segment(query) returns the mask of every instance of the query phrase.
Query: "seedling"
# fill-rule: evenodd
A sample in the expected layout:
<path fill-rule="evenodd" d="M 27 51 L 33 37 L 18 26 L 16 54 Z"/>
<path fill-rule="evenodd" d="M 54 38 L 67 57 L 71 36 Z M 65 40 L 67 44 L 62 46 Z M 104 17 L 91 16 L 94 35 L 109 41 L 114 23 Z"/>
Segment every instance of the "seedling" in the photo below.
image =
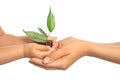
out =
<path fill-rule="evenodd" d="M 49 32 L 49 34 L 47 34 L 40 28 L 38 28 L 39 32 L 31 31 L 27 31 L 23 30 L 23 31 L 29 38 L 37 43 L 43 44 L 47 45 L 52 46 L 52 43 L 51 42 L 47 40 L 50 33 L 53 32 L 53 31 L 55 27 L 55 19 L 53 14 L 51 10 L 51 9 L 50 7 L 49 13 L 47 17 L 47 28 Z"/>

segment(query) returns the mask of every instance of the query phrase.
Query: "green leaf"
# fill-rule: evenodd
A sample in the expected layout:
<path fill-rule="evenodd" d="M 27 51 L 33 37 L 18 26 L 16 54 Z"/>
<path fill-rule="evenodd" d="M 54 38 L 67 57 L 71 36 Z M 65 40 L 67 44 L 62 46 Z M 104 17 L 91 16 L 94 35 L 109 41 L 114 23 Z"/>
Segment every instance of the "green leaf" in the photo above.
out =
<path fill-rule="evenodd" d="M 47 37 L 48 37 L 44 31 L 42 29 L 38 27 L 39 32 Z"/>
<path fill-rule="evenodd" d="M 51 11 L 51 7 L 47 18 L 47 26 L 49 31 L 52 32 L 54 30 L 55 26 L 55 19 L 53 13 Z"/>
<path fill-rule="evenodd" d="M 25 31 L 23 30 L 26 35 L 32 40 L 34 41 L 43 43 L 46 42 L 47 38 L 45 35 L 32 31 Z"/>

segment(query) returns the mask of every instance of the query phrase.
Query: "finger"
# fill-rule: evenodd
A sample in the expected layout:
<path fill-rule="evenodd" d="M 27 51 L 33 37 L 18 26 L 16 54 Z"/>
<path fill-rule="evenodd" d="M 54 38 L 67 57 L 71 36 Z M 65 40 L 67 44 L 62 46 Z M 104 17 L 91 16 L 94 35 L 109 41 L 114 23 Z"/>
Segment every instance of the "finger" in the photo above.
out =
<path fill-rule="evenodd" d="M 35 63 L 33 57 L 30 61 L 29 59 L 29 63 L 33 64 L 33 65 L 38 67 L 41 68 L 46 69 L 46 68 L 42 66 L 37 63 Z"/>
<path fill-rule="evenodd" d="M 57 50 L 57 49 L 59 45 L 57 42 L 54 46 L 53 44 L 53 47 L 50 49 L 49 53 L 51 53 Z"/>
<path fill-rule="evenodd" d="M 42 51 L 46 51 L 50 50 L 50 46 L 42 45 L 38 45 L 37 48 L 38 49 Z"/>
<path fill-rule="evenodd" d="M 49 54 L 55 51 L 56 51 L 58 44 L 56 43 L 53 47 L 47 50 L 43 49 L 45 50 L 41 50 L 41 49 L 37 52 L 38 54 L 37 53 L 37 58 L 42 58 L 42 59 Z M 41 51 L 41 56 L 40 54 Z"/>
<path fill-rule="evenodd" d="M 53 46 L 56 42 L 57 37 L 53 37 L 49 36 L 48 39 L 48 41 L 52 42 Z"/>
<path fill-rule="evenodd" d="M 42 66 L 37 64 L 32 61 L 32 59 L 28 61 L 30 62 L 28 63 L 34 64 L 32 65 L 36 66 L 40 68 L 45 68 L 43 67 Z"/>
<path fill-rule="evenodd" d="M 68 56 L 64 56 L 66 57 L 63 57 L 51 63 L 47 64 L 42 63 L 42 60 L 41 59 L 33 58 L 31 59 L 31 63 L 39 67 L 43 68 L 47 70 L 57 70 L 55 69 L 60 70 L 66 70 L 71 64 L 72 66 L 73 61 L 70 60 L 72 59 Z"/>
<path fill-rule="evenodd" d="M 58 37 L 53 37 L 49 36 L 48 39 L 49 40 L 56 40 L 57 38 Z"/>
<path fill-rule="evenodd" d="M 29 62 L 34 65 L 38 67 L 42 68 L 46 70 L 56 70 L 56 68 L 53 68 L 48 66 L 46 67 L 47 66 L 43 64 L 41 59 L 36 58 L 32 58 Z"/>
<path fill-rule="evenodd" d="M 44 64 L 41 59 L 35 58 L 33 58 L 29 61 L 32 63 L 36 65 L 46 69 L 47 68 L 54 68 L 55 70 L 55 66 L 50 67 L 52 66 L 48 64 Z"/>
<path fill-rule="evenodd" d="M 43 66 L 47 68 L 52 68 L 61 70 L 65 70 L 69 68 L 75 61 L 74 59 L 73 61 L 71 55 L 67 55 L 69 56 L 65 56 L 61 58 L 60 58 L 57 60 L 53 62 L 48 64 L 42 65 Z"/>
<path fill-rule="evenodd" d="M 63 48 L 60 48 L 62 49 L 59 49 L 56 51 L 48 55 L 43 59 L 43 63 L 48 64 L 46 63 L 50 63 L 64 56 L 66 56 L 70 53 L 64 53 L 68 51 L 64 51 L 67 49 Z"/>
<path fill-rule="evenodd" d="M 47 68 L 38 64 L 34 63 L 30 61 L 29 61 L 32 65 L 33 63 L 33 65 L 46 70 L 57 70 L 54 68 Z"/>
<path fill-rule="evenodd" d="M 42 64 L 43 64 L 41 59 L 35 58 L 31 58 L 31 60 L 29 62 L 36 65 L 42 66 Z"/>
<path fill-rule="evenodd" d="M 71 55 L 68 56 L 65 56 L 61 58 L 60 58 L 53 62 L 48 64 L 43 64 L 42 66 L 46 67 L 47 68 L 52 68 L 61 70 L 65 70 L 70 66 L 72 61 L 71 60 L 69 56 Z"/>

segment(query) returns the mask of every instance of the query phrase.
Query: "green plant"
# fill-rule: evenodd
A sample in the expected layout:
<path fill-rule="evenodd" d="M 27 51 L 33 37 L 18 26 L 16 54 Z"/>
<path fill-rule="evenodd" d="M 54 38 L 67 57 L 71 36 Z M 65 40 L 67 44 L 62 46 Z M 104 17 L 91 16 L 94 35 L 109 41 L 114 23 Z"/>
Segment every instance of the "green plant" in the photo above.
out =
<path fill-rule="evenodd" d="M 51 6 L 49 12 L 49 13 L 47 17 L 47 29 L 49 30 L 49 34 L 47 34 L 40 28 L 38 28 L 39 32 L 31 31 L 27 31 L 23 30 L 24 33 L 32 40 L 36 42 L 41 44 L 45 44 L 51 46 L 52 46 L 52 43 L 47 40 L 48 37 L 50 33 L 54 30 L 55 26 L 55 19 L 53 14 L 51 10 Z"/>

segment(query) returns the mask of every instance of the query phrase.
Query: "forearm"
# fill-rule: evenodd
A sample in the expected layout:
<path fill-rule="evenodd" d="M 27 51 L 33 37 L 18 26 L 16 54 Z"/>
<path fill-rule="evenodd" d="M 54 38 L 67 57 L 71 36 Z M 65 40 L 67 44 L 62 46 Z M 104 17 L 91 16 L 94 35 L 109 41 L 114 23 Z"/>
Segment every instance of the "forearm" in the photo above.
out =
<path fill-rule="evenodd" d="M 114 46 L 103 44 L 98 44 L 94 43 L 90 46 L 92 46 L 91 51 L 91 56 L 92 56 L 106 60 L 113 62 L 120 63 L 120 47 L 116 46 Z"/>
<path fill-rule="evenodd" d="M 0 65 L 3 64 L 16 60 L 24 57 L 24 49 L 23 45 L 16 45 L 12 46 L 0 47 Z"/>
<path fill-rule="evenodd" d="M 117 42 L 113 43 L 98 43 L 101 44 L 113 46 L 117 46 L 120 47 L 120 42 Z"/>
<path fill-rule="evenodd" d="M 18 36 L 18 38 L 19 38 L 26 43 L 33 43 L 35 41 L 33 41 L 26 36 Z"/>

